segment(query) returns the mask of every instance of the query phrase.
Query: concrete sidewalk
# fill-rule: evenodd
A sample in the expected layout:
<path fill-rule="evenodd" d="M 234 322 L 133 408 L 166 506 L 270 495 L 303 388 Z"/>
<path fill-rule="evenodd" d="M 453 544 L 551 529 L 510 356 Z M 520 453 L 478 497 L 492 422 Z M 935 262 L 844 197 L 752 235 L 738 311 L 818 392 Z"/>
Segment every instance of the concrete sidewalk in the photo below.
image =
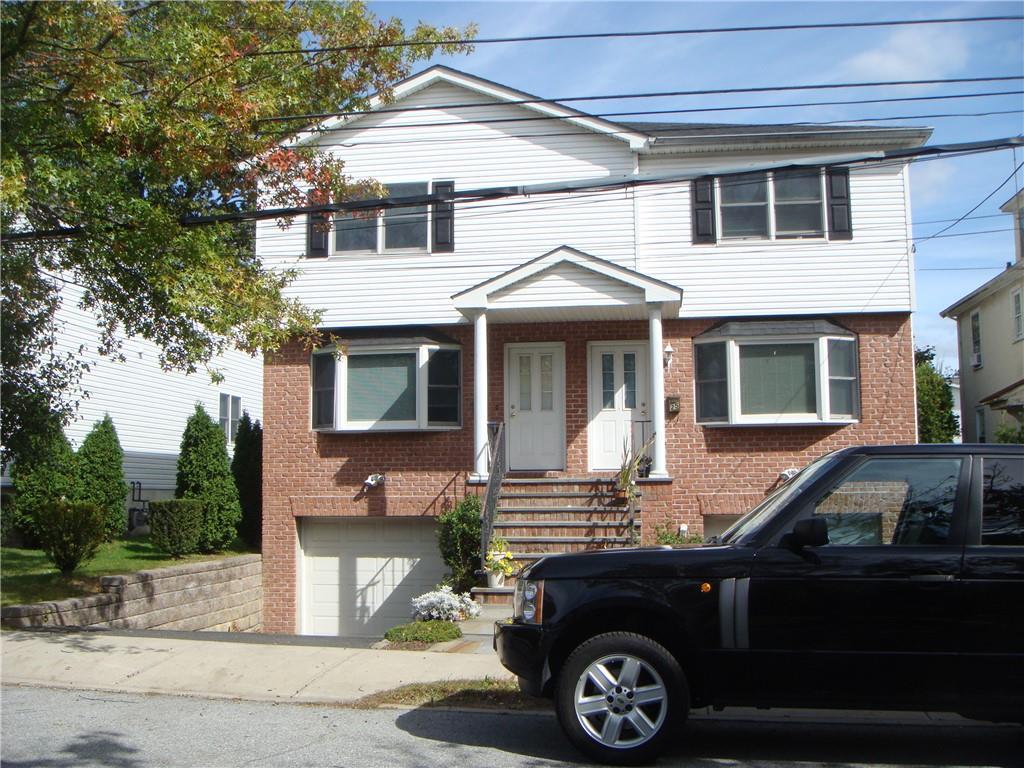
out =
<path fill-rule="evenodd" d="M 511 678 L 493 653 L 457 653 L 419 652 L 265 642 L 240 642 L 230 639 L 205 639 L 202 632 L 190 637 L 166 637 L 157 632 L 123 634 L 97 631 L 4 631 L 0 637 L 0 680 L 4 684 L 141 693 L 152 693 L 283 702 L 340 704 L 354 702 L 362 697 L 410 683 L 473 678 Z"/>

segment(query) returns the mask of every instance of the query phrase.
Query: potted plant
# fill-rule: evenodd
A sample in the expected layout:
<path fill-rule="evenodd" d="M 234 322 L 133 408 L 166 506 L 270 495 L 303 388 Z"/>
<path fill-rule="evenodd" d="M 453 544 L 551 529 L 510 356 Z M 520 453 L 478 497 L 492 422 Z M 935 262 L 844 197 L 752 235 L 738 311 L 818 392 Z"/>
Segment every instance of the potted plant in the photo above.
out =
<path fill-rule="evenodd" d="M 485 560 L 485 569 L 488 581 L 488 587 L 494 588 L 504 586 L 505 579 L 518 571 L 521 567 L 519 563 L 515 561 L 507 543 L 499 537 L 495 537 L 491 540 Z"/>
<path fill-rule="evenodd" d="M 621 503 L 632 502 L 636 500 L 636 478 L 648 476 L 651 464 L 651 460 L 647 453 L 654 439 L 653 435 L 635 451 L 631 450 L 628 441 L 624 441 L 622 462 L 616 480 L 615 499 Z"/>

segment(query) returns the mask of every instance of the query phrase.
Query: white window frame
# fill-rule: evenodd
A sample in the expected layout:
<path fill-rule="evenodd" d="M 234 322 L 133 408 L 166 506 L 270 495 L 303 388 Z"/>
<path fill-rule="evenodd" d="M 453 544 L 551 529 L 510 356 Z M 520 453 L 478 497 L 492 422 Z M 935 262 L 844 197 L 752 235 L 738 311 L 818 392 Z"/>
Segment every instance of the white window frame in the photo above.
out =
<path fill-rule="evenodd" d="M 986 416 L 986 410 L 984 406 L 977 406 L 975 409 L 975 428 L 976 432 L 975 437 L 976 442 L 981 443 L 987 443 Z"/>
<path fill-rule="evenodd" d="M 1024 340 L 1024 289 L 1016 288 L 1010 292 L 1010 309 L 1012 321 L 1012 325 L 1013 341 L 1019 341 Z"/>
<path fill-rule="evenodd" d="M 694 341 L 695 345 L 721 343 L 726 343 L 726 377 L 728 418 L 723 421 L 699 421 L 696 406 L 694 410 L 695 423 L 699 426 L 755 426 L 778 425 L 800 426 L 815 425 L 846 425 L 858 423 L 859 419 L 856 414 L 851 418 L 830 418 L 831 407 L 829 382 L 828 343 L 831 339 L 855 344 L 854 357 L 857 375 L 855 380 L 859 389 L 861 379 L 860 374 L 858 341 L 855 336 L 833 335 L 793 335 L 717 338 L 704 341 Z M 814 344 L 814 350 L 816 411 L 807 413 L 773 414 L 742 414 L 741 406 L 740 347 L 771 344 Z M 696 404 L 697 375 L 694 368 L 694 403 Z"/>
<path fill-rule="evenodd" d="M 220 392 L 218 398 L 218 424 L 224 433 L 228 445 L 233 445 L 235 437 L 237 436 L 237 425 L 240 421 L 243 411 L 241 401 L 241 396 L 233 395 L 227 392 Z M 224 398 L 227 398 L 227 414 L 226 418 L 221 415 L 221 409 L 223 404 Z M 234 419 L 232 415 L 234 410 L 233 405 L 237 400 L 238 406 L 238 419 Z M 233 430 L 236 435 L 231 435 Z M 232 430 L 233 425 L 236 427 Z"/>
<path fill-rule="evenodd" d="M 461 403 L 459 409 L 459 422 L 455 424 L 428 424 L 429 359 L 432 352 L 439 350 L 454 350 L 460 352 L 458 377 L 460 400 L 463 393 L 463 365 L 462 346 L 455 344 L 426 343 L 422 344 L 403 344 L 348 347 L 325 347 L 314 349 L 309 362 L 312 371 L 314 354 L 334 354 L 335 364 L 334 412 L 334 426 L 313 426 L 312 376 L 310 383 L 310 407 L 309 418 L 310 430 L 318 432 L 354 432 L 449 431 L 462 429 L 463 409 Z M 416 419 L 403 421 L 388 421 L 348 420 L 348 359 L 354 356 L 416 353 Z"/>
<path fill-rule="evenodd" d="M 385 248 L 385 241 L 386 217 L 383 210 L 379 214 L 365 218 L 368 227 L 372 221 L 376 229 L 376 245 L 374 249 L 341 250 L 337 249 L 337 226 L 332 218 L 332 228 L 330 234 L 329 257 L 336 257 L 373 254 L 424 253 L 432 253 L 433 205 L 428 203 L 426 207 L 426 247 L 398 248 Z M 407 180 L 393 180 L 384 186 L 403 184 L 427 184 L 427 195 L 433 192 L 435 180 L 425 180 L 420 178 Z"/>
<path fill-rule="evenodd" d="M 767 236 L 729 236 L 724 233 L 722 210 L 723 205 L 722 184 L 734 176 L 743 176 L 743 172 L 715 177 L 715 211 L 716 243 L 741 243 L 753 241 L 777 241 L 790 243 L 794 241 L 828 241 L 829 227 L 826 170 L 822 167 L 817 169 L 821 196 L 821 214 L 822 230 L 820 234 L 778 236 L 776 227 L 774 171 L 763 172 L 766 177 L 768 230 Z"/>

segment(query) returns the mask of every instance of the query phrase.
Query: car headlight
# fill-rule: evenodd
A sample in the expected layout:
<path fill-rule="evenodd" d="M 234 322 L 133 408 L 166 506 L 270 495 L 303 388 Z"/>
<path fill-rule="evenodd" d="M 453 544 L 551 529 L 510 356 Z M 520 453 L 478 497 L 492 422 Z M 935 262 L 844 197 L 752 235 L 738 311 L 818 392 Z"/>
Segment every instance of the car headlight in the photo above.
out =
<path fill-rule="evenodd" d="M 517 579 L 513 602 L 513 618 L 532 624 L 541 624 L 543 619 L 543 604 L 544 582 L 540 580 L 533 581 L 525 579 Z"/>

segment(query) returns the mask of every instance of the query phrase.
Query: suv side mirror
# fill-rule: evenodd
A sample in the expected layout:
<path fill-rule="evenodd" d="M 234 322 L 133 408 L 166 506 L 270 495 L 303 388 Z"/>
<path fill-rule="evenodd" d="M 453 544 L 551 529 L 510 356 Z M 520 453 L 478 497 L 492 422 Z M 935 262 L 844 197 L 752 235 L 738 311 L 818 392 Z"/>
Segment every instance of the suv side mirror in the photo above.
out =
<path fill-rule="evenodd" d="M 787 538 L 787 544 L 795 550 L 800 550 L 806 547 L 815 547 L 827 545 L 829 541 L 827 520 L 817 516 L 797 521 L 792 532 Z"/>

